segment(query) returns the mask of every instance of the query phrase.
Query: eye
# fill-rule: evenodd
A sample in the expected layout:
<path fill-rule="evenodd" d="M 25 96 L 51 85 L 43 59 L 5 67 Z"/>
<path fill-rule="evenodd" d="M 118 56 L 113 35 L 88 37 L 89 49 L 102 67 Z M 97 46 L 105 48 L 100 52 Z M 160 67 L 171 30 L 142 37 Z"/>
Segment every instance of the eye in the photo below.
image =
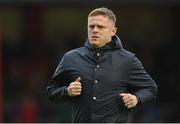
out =
<path fill-rule="evenodd" d="M 89 28 L 93 29 L 95 26 L 96 25 L 89 25 Z"/>
<path fill-rule="evenodd" d="M 96 26 L 100 29 L 106 28 L 104 26 L 100 25 Z"/>

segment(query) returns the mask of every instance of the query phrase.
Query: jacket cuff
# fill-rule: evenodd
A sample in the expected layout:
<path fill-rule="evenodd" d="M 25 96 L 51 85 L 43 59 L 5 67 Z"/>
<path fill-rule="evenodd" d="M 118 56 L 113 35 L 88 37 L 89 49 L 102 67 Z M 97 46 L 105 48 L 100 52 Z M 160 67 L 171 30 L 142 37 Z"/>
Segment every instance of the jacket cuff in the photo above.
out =
<path fill-rule="evenodd" d="M 67 87 L 66 85 L 64 88 L 64 96 L 68 96 L 68 92 Z"/>
<path fill-rule="evenodd" d="M 140 97 L 137 95 L 135 95 L 138 101 L 137 105 L 140 105 L 141 103 Z"/>

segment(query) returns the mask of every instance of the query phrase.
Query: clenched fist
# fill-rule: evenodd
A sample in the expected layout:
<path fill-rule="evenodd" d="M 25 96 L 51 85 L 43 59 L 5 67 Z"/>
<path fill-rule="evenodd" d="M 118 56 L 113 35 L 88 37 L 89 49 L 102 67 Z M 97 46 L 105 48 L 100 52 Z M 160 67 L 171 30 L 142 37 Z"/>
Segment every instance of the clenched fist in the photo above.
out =
<path fill-rule="evenodd" d="M 120 93 L 122 94 L 118 94 L 122 97 L 122 99 L 125 105 L 128 109 L 131 108 L 135 107 L 138 103 L 138 100 L 136 96 L 129 93 Z"/>
<path fill-rule="evenodd" d="M 81 79 L 79 76 L 74 82 L 71 82 L 67 89 L 68 95 L 71 96 L 79 96 L 81 93 L 82 89 L 81 82 L 80 83 Z"/>

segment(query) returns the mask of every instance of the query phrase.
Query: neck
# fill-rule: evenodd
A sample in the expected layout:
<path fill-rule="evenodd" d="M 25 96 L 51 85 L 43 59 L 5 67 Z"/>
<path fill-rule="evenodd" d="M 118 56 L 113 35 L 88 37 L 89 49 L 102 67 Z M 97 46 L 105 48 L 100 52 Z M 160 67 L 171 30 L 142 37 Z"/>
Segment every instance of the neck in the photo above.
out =
<path fill-rule="evenodd" d="M 109 39 L 109 40 L 100 46 L 91 46 L 94 48 L 101 48 L 107 44 L 111 42 L 112 38 Z"/>

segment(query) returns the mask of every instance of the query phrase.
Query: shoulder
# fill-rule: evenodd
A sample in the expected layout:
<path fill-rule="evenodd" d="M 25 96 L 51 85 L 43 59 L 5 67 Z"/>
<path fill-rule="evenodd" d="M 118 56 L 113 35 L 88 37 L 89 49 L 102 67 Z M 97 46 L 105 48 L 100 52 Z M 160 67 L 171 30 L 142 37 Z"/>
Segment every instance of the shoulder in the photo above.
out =
<path fill-rule="evenodd" d="M 121 53 L 122 57 L 123 56 L 134 66 L 142 68 L 143 67 L 141 62 L 136 55 L 136 54 L 130 51 L 123 49 L 122 49 L 120 53 Z"/>
<path fill-rule="evenodd" d="M 123 61 L 126 62 L 129 64 L 129 67 L 137 67 L 142 68 L 142 64 L 138 58 L 137 58 L 136 54 L 123 48 L 124 49 L 119 50 L 119 55 L 122 57 L 118 57 L 122 60 L 121 61 L 125 60 Z"/>
<path fill-rule="evenodd" d="M 121 57 L 131 60 L 134 59 L 135 55 L 135 53 L 134 53 L 123 48 L 119 50 L 118 53 Z"/>
<path fill-rule="evenodd" d="M 81 48 L 77 48 L 69 51 L 64 54 L 65 59 L 66 58 L 69 58 L 78 56 L 82 54 L 86 51 L 85 48 L 86 47 L 79 47 Z"/>

